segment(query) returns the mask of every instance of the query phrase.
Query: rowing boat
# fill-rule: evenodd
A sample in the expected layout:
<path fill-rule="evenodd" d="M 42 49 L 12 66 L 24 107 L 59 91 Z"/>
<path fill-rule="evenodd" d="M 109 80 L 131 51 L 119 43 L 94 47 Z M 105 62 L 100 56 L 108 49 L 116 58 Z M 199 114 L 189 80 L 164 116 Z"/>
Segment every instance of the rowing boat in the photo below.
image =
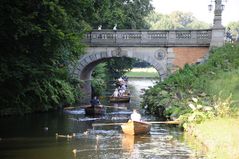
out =
<path fill-rule="evenodd" d="M 110 97 L 110 102 L 129 102 L 130 100 L 130 96 L 122 96 L 118 97 Z"/>
<path fill-rule="evenodd" d="M 101 105 L 92 107 L 90 106 L 91 107 L 86 107 L 85 110 L 85 114 L 88 115 L 101 115 L 105 114 L 105 108 Z"/>
<path fill-rule="evenodd" d="M 129 120 L 128 122 L 121 125 L 121 127 L 124 133 L 127 134 L 132 135 L 145 134 L 149 133 L 151 126 L 151 124 L 143 122 Z"/>

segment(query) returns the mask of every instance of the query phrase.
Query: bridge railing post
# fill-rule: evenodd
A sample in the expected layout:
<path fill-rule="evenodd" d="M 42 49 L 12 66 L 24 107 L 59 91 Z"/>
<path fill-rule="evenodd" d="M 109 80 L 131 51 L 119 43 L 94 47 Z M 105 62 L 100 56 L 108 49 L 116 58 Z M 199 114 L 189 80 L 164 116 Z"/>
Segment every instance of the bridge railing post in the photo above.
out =
<path fill-rule="evenodd" d="M 168 39 L 168 45 L 172 45 L 175 44 L 176 36 L 176 31 L 175 30 L 171 30 L 170 32 L 169 30 Z"/>
<path fill-rule="evenodd" d="M 141 45 L 147 43 L 148 39 L 148 35 L 146 31 L 141 31 Z"/>
<path fill-rule="evenodd" d="M 190 42 L 193 43 L 195 43 L 196 45 L 197 41 L 197 31 L 193 30 L 192 32 L 191 30 L 191 38 Z"/>

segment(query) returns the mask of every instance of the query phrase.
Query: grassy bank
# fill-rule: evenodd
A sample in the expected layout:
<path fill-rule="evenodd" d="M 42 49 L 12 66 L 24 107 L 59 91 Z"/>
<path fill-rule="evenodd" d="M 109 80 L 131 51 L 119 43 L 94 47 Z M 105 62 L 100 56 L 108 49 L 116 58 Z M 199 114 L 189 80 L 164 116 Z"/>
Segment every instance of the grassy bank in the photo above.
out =
<path fill-rule="evenodd" d="M 225 99 L 230 95 L 232 94 L 232 100 L 236 102 L 239 101 L 239 69 L 235 69 L 228 72 L 222 72 L 217 74 L 213 79 L 209 79 L 208 82 L 208 87 L 206 91 L 210 94 L 213 95 L 221 96 L 224 100 Z"/>
<path fill-rule="evenodd" d="M 194 102 L 188 102 L 195 105 L 196 109 L 189 113 L 184 115 L 187 116 L 185 128 L 186 132 L 196 137 L 196 140 L 201 143 L 207 147 L 206 157 L 209 159 L 239 159 L 239 119 L 238 115 L 239 85 L 239 69 L 233 69 L 235 68 L 225 71 L 218 71 L 210 78 L 205 79 L 206 84 L 205 91 L 208 95 L 212 97 L 217 98 L 214 102 L 209 105 L 214 110 L 208 111 L 202 111 L 201 109 L 197 109 L 198 105 L 200 108 L 200 101 Z"/>
<path fill-rule="evenodd" d="M 130 72 L 126 73 L 126 76 L 131 77 L 139 77 L 154 78 L 159 77 L 158 72 L 153 68 L 133 68 Z"/>
<path fill-rule="evenodd" d="M 203 143 L 207 148 L 207 158 L 212 159 L 239 159 L 239 128 L 239 118 L 220 118 L 218 119 L 208 120 L 199 124 L 194 125 L 187 129 L 187 131 L 197 138 L 197 140 Z"/>
<path fill-rule="evenodd" d="M 239 130 L 239 116 L 238 112 L 239 104 L 238 100 L 239 98 L 239 45 L 229 44 L 211 51 L 208 59 L 204 64 L 198 65 L 187 65 L 182 69 L 176 72 L 163 82 L 159 83 L 152 88 L 147 90 L 143 98 L 142 106 L 147 106 L 146 110 L 150 113 L 157 115 L 160 115 L 160 110 L 165 110 L 164 115 L 171 119 L 178 118 L 184 124 L 182 124 L 186 131 L 193 136 L 196 136 L 199 142 L 206 146 L 208 150 L 207 156 L 209 159 L 213 158 L 220 159 L 239 159 L 239 146 L 238 142 Z"/>

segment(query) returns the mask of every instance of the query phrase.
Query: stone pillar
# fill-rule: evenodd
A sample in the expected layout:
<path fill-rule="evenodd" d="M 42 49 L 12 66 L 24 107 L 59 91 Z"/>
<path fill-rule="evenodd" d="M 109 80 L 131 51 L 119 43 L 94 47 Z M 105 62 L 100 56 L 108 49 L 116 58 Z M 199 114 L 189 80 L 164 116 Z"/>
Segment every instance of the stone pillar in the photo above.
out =
<path fill-rule="evenodd" d="M 172 45 L 175 44 L 176 38 L 176 31 L 175 30 L 171 30 L 169 31 L 168 40 L 168 45 Z"/>
<path fill-rule="evenodd" d="M 210 47 L 220 47 L 224 45 L 224 39 L 225 29 L 222 24 L 221 22 L 222 20 L 222 0 L 215 0 L 215 4 L 214 17 L 212 31 L 212 35 L 211 40 Z"/>

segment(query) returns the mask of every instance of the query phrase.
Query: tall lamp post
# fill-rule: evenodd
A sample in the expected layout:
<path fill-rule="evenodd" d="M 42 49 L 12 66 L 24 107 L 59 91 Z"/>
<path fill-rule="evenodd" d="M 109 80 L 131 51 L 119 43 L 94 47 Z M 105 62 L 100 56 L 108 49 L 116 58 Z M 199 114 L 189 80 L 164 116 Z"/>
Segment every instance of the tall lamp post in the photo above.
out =
<path fill-rule="evenodd" d="M 213 10 L 213 2 L 215 3 L 214 7 L 215 7 L 214 11 L 214 15 L 212 31 L 212 37 L 210 46 L 213 47 L 218 47 L 223 46 L 224 42 L 224 38 L 225 30 L 224 26 L 222 24 L 222 11 L 224 10 L 225 6 L 223 3 L 224 1 L 226 4 L 227 0 L 211 0 L 211 4 L 208 5 L 209 12 Z"/>

